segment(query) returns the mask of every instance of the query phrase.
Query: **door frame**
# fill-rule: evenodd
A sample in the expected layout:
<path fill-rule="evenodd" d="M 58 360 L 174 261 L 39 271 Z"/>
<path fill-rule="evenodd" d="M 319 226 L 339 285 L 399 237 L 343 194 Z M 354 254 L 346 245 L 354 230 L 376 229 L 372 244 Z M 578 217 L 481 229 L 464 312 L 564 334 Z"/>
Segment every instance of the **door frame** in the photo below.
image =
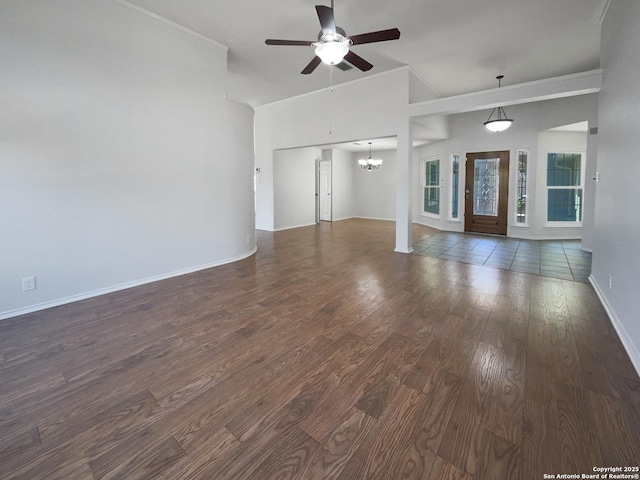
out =
<path fill-rule="evenodd" d="M 508 225 L 509 187 L 509 174 L 510 150 L 500 150 L 502 151 L 480 152 L 467 152 L 465 158 L 465 213 L 464 228 L 465 232 L 480 233 L 486 233 L 506 236 Z M 494 158 L 500 158 L 499 170 L 498 215 L 493 216 L 473 215 L 473 209 L 474 187 L 474 174 L 473 161 L 477 159 L 491 159 Z"/>
<path fill-rule="evenodd" d="M 320 163 L 320 159 L 316 158 L 315 163 L 315 223 L 319 225 L 320 219 Z"/>

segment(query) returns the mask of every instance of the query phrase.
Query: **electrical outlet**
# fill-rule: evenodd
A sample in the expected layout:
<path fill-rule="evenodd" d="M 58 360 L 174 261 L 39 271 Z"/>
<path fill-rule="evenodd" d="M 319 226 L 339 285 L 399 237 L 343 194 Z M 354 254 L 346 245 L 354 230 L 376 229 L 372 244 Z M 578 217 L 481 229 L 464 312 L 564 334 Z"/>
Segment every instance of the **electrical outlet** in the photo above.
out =
<path fill-rule="evenodd" d="M 22 286 L 23 292 L 31 291 L 36 289 L 36 277 L 34 276 L 29 276 L 31 277 L 26 277 L 22 279 Z"/>
<path fill-rule="evenodd" d="M 609 290 L 612 290 L 612 277 L 610 274 L 608 277 L 608 286 Z"/>

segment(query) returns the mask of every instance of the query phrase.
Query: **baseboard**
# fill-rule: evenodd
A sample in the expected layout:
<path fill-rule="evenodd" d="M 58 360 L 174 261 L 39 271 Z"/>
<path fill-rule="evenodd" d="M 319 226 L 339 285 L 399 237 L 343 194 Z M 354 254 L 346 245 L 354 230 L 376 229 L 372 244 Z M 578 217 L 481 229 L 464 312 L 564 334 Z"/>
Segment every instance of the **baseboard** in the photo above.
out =
<path fill-rule="evenodd" d="M 509 235 L 505 238 L 510 238 L 518 240 L 544 241 L 570 241 L 581 240 L 581 237 L 564 236 L 566 237 L 542 236 L 535 236 L 517 235 L 519 236 L 513 235 Z"/>
<path fill-rule="evenodd" d="M 354 216 L 351 218 L 358 219 L 372 220 L 385 221 L 389 221 L 394 222 L 397 220 L 394 218 L 386 218 L 374 217 L 358 216 Z"/>
<path fill-rule="evenodd" d="M 433 226 L 423 222 L 418 219 L 414 220 L 412 220 L 412 224 L 414 224 L 432 228 L 441 232 L 448 231 L 448 232 L 457 233 L 465 233 L 461 231 L 451 230 L 443 230 L 442 228 Z"/>
<path fill-rule="evenodd" d="M 395 219 L 385 218 L 370 217 L 358 216 L 351 216 L 349 217 L 332 218 L 331 222 L 334 222 L 355 219 L 362 219 L 369 220 L 386 221 L 395 222 Z M 278 228 L 271 230 L 267 230 L 270 231 L 275 232 L 288 230 L 298 228 L 317 225 L 316 223 L 311 223 L 307 224 L 303 224 L 297 225 Z"/>
<path fill-rule="evenodd" d="M 315 221 L 314 223 L 303 224 L 285 227 L 277 228 L 273 230 L 273 232 L 277 232 L 282 231 L 299 228 L 311 226 L 315 226 L 316 225 Z"/>
<path fill-rule="evenodd" d="M 0 312 L 0 320 L 11 318 L 58 306 L 75 302 L 131 288 L 175 277 L 235 262 L 249 257 L 256 253 L 258 247 L 254 247 L 252 250 L 244 254 L 232 258 L 175 271 L 117 285 L 75 295 L 53 300 L 30 306 L 3 312 Z"/>
<path fill-rule="evenodd" d="M 563 237 L 541 236 L 514 235 L 511 231 L 512 235 L 506 235 L 505 238 L 519 240 L 542 241 L 553 241 L 576 240 L 581 240 L 581 237 L 569 237 L 571 236 Z M 412 223 L 424 226 L 435 229 L 441 232 L 462 233 L 466 233 L 475 234 L 472 232 L 465 232 L 463 228 L 458 230 L 452 229 L 447 229 L 440 226 L 434 226 L 424 222 L 418 219 L 412 221 Z M 582 249 L 583 250 L 590 252 L 590 250 Z"/>
<path fill-rule="evenodd" d="M 625 329 L 624 326 L 617 316 L 613 308 L 607 300 L 602 290 L 592 274 L 588 276 L 589 280 L 606 312 L 620 339 L 638 375 L 640 376 L 640 353 L 628 334 Z"/>

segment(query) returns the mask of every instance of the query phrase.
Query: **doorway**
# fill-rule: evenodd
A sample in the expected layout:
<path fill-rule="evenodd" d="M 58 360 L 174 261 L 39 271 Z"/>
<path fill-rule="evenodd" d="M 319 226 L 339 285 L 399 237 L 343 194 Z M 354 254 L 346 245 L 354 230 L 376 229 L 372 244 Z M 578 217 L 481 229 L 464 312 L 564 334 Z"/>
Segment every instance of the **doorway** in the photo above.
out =
<path fill-rule="evenodd" d="M 332 164 L 331 160 L 319 160 L 319 180 L 318 184 L 319 190 L 319 219 L 322 221 L 332 221 L 332 201 L 331 197 L 332 177 Z"/>
<path fill-rule="evenodd" d="M 509 151 L 498 151 L 494 152 L 484 152 L 468 153 L 466 163 L 465 206 L 465 231 L 469 232 L 507 235 L 508 202 L 509 158 Z"/>

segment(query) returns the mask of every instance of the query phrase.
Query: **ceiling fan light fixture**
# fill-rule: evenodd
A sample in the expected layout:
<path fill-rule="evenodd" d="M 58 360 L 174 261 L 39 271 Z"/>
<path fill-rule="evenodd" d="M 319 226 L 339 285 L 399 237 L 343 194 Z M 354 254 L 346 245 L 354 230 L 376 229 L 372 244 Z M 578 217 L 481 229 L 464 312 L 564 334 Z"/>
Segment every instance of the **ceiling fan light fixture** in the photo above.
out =
<path fill-rule="evenodd" d="M 331 40 L 331 41 L 320 43 L 316 46 L 315 53 L 322 61 L 324 63 L 330 65 L 335 65 L 341 63 L 344 57 L 349 52 L 348 40 L 344 41 Z"/>
<path fill-rule="evenodd" d="M 492 132 L 500 132 L 504 131 L 510 127 L 513 122 L 513 119 L 508 118 L 502 107 L 495 107 L 492 111 L 488 119 L 484 124 L 487 129 Z M 502 74 L 496 77 L 499 83 L 499 89 L 501 86 L 501 81 L 504 77 Z M 493 118 L 496 113 L 497 113 L 496 118 Z"/>

